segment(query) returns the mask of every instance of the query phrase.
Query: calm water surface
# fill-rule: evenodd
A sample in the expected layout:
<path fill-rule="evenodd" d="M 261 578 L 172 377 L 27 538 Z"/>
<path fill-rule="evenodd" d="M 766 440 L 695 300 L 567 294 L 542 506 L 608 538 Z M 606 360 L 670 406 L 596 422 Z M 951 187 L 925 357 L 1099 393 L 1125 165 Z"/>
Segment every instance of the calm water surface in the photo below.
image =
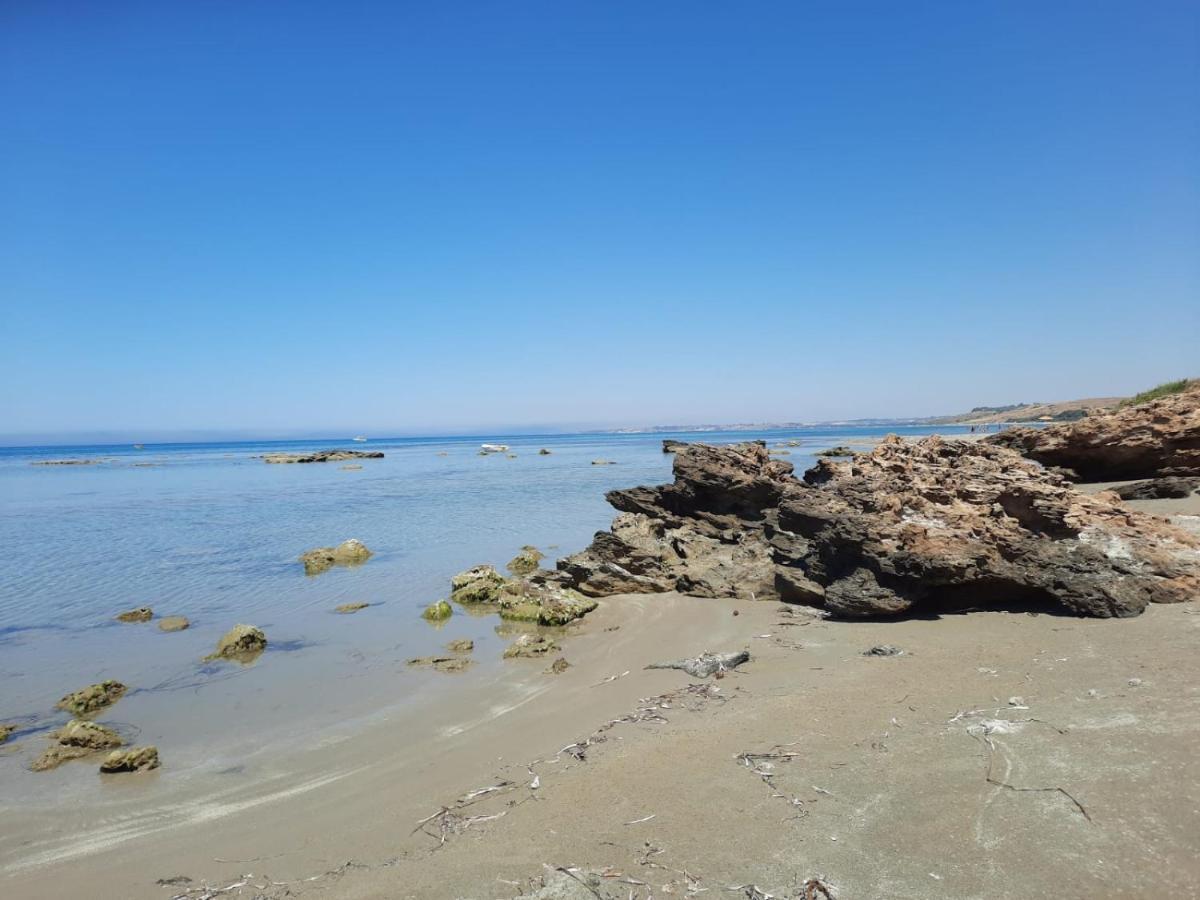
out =
<path fill-rule="evenodd" d="M 0 584 L 0 722 L 18 722 L 24 733 L 0 753 L 0 799 L 52 806 L 101 790 L 92 765 L 69 764 L 52 773 L 30 774 L 26 765 L 46 745 L 41 734 L 67 719 L 52 708 L 62 694 L 103 678 L 118 678 L 134 690 L 100 720 L 120 725 L 129 737 L 160 746 L 166 779 L 235 770 L 249 757 L 302 732 L 316 740 L 420 697 L 477 683 L 501 662 L 495 616 L 457 614 L 440 629 L 418 617 L 426 604 L 447 594 L 451 575 L 481 561 L 502 566 L 524 543 L 536 544 L 552 559 L 578 550 L 612 519 L 603 495 L 609 489 L 670 480 L 671 457 L 660 452 L 663 437 L 721 442 L 763 438 L 772 444 L 799 438 L 789 458 L 801 472 L 820 448 L 879 437 L 886 429 L 829 428 L 752 434 L 492 436 L 477 438 L 371 440 L 368 444 L 335 441 L 0 449 L 0 537 L 9 557 Z M 268 634 L 271 649 L 253 666 L 200 663 L 223 632 L 239 621 L 261 626 Z M 365 565 L 306 577 L 297 554 L 353 537 L 361 539 L 376 553 Z M 405 668 L 405 659 L 431 653 L 458 636 L 475 638 L 477 666 L 464 676 L 448 677 Z M 332 447 L 383 450 L 383 460 L 364 460 L 360 471 L 342 471 L 340 464 L 266 465 L 256 454 Z M 159 615 L 186 615 L 193 626 L 182 633 L 162 634 L 155 624 L 115 624 L 116 612 L 147 604 Z M 33 461 L 66 458 L 103 458 L 93 467 L 34 466 Z M 516 458 L 477 455 L 482 440 L 509 444 Z M 372 604 L 356 615 L 335 615 L 333 607 L 353 600 Z M 906 434 L 927 433 L 928 429 L 892 428 Z M 592 466 L 599 457 L 617 464 Z"/>

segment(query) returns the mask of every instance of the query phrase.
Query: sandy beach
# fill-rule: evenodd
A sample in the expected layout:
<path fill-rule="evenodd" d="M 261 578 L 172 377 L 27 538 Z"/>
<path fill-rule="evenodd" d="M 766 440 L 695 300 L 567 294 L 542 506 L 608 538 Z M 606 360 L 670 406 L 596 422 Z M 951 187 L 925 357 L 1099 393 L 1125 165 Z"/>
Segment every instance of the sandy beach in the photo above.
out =
<path fill-rule="evenodd" d="M 841 897 L 915 898 L 1191 896 L 1200 891 L 1194 834 L 1200 833 L 1200 785 L 1193 751 L 1200 729 L 1194 659 L 1200 618 L 1193 603 L 1153 606 L 1135 620 L 1098 620 L 1041 614 L 982 612 L 900 621 L 841 622 L 777 603 L 638 594 L 608 598 L 562 641 L 571 668 L 561 675 L 544 674 L 548 660 L 515 660 L 475 694 L 450 693 L 438 704 L 333 740 L 298 734 L 305 751 L 244 778 L 231 772 L 229 790 L 152 809 L 138 808 L 136 783 L 113 781 L 111 791 L 130 793 L 126 811 L 42 821 L 10 809 L 0 851 L 5 896 L 127 898 L 223 896 L 375 898 L 518 897 L 552 866 L 599 874 L 601 897 L 723 895 L 730 886 L 747 885 L 789 897 L 815 877 Z M 643 666 L 699 652 L 750 649 L 752 660 L 723 678 L 704 681 Z M 1132 506 L 1165 515 L 1197 516 L 1196 496 L 1186 500 L 1134 502 Z M 882 643 L 903 651 L 895 656 L 863 655 Z"/>

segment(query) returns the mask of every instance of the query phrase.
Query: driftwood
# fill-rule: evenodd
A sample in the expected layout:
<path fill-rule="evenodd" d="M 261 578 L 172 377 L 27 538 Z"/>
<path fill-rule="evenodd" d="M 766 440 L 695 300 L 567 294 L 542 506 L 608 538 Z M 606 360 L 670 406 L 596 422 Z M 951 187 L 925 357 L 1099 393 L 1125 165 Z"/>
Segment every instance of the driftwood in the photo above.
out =
<path fill-rule="evenodd" d="M 705 652 L 696 657 L 682 659 L 670 662 L 652 664 L 645 667 L 647 669 L 679 669 L 694 677 L 709 677 L 715 673 L 730 670 L 750 660 L 750 651 L 743 650 L 735 653 L 716 654 Z"/>

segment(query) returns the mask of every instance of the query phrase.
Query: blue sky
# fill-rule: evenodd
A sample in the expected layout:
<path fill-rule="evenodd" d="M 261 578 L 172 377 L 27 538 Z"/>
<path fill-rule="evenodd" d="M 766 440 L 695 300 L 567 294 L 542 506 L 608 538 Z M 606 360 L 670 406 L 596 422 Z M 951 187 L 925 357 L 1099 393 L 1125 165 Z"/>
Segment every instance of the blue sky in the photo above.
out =
<path fill-rule="evenodd" d="M 815 3 L 540 3 L 6 2 L 0 9 L 0 299 L 3 305 L 0 430 L 10 435 L 238 429 L 263 434 L 341 430 L 392 433 L 502 426 L 804 420 L 949 412 L 981 404 L 1126 393 L 1200 369 L 1200 6 L 1193 2 Z"/>

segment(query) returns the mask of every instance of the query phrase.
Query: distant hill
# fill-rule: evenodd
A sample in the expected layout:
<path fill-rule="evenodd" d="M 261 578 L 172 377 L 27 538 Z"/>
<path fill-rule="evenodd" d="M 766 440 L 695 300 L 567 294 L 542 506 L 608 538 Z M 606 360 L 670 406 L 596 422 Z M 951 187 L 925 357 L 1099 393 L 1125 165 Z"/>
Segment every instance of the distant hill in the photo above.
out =
<path fill-rule="evenodd" d="M 924 420 L 930 424 L 992 424 L 1012 422 L 1053 421 L 1072 421 L 1096 412 L 1115 408 L 1126 398 L 1118 397 L 1090 398 L 1052 403 L 1027 403 L 993 407 L 977 407 L 966 413 L 941 417 L 934 417 Z"/>

